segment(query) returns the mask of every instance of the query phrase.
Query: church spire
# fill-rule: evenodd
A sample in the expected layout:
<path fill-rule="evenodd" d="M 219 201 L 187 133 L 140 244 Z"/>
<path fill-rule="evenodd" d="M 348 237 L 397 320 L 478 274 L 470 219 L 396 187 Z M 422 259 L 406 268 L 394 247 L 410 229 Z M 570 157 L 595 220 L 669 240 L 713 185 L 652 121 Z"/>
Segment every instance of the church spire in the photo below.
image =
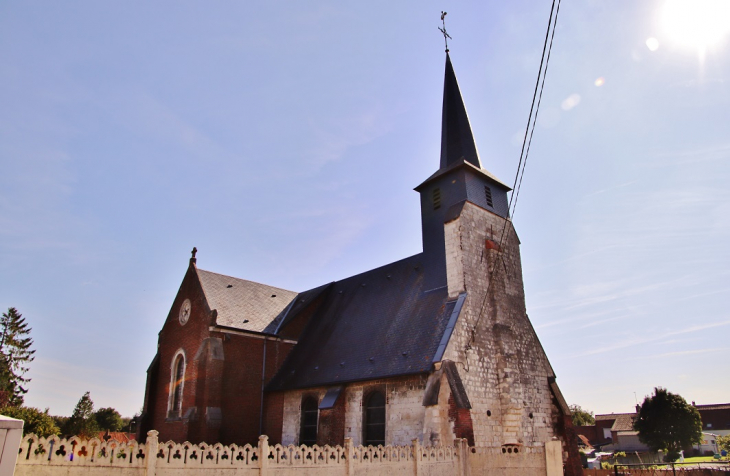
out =
<path fill-rule="evenodd" d="M 440 168 L 444 169 L 463 160 L 481 169 L 480 161 L 467 114 L 449 55 L 447 49 L 444 84 L 442 118 L 442 134 Z"/>

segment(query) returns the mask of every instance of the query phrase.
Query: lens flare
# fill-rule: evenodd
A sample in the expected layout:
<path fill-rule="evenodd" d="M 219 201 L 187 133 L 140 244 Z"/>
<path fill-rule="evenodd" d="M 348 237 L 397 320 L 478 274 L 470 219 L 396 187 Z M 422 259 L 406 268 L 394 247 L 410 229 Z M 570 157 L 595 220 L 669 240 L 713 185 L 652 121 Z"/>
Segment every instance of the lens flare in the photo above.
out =
<path fill-rule="evenodd" d="M 656 51 L 659 47 L 659 41 L 655 38 L 651 37 L 646 40 L 646 44 L 647 48 L 651 51 Z"/>
<path fill-rule="evenodd" d="M 596 79 L 594 83 L 597 87 L 603 86 L 605 83 L 605 79 L 602 77 L 600 77 Z"/>
<path fill-rule="evenodd" d="M 577 106 L 580 103 L 581 97 L 579 94 L 571 94 L 569 97 L 564 100 L 561 104 L 561 108 L 566 111 L 570 110 Z"/>
<path fill-rule="evenodd" d="M 703 49 L 716 45 L 730 33 L 730 1 L 724 0 L 667 0 L 661 13 L 661 21 L 669 39 L 685 46 Z"/>

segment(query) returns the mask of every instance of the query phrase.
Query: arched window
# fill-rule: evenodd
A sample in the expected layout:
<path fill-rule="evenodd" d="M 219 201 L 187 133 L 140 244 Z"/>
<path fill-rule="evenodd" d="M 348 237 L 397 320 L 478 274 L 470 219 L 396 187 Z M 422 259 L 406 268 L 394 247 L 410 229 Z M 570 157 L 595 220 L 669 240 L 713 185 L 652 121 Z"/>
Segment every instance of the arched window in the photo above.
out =
<path fill-rule="evenodd" d="M 185 367 L 185 359 L 183 351 L 179 351 L 174 357 L 171 375 L 170 394 L 170 398 L 168 406 L 168 418 L 179 418 L 181 415 Z"/>
<path fill-rule="evenodd" d="M 316 399 L 310 396 L 303 398 L 301 409 L 301 419 L 300 444 L 308 445 L 312 445 L 316 444 L 317 438 L 318 414 L 318 404 Z"/>
<path fill-rule="evenodd" d="M 364 445 L 385 445 L 385 406 L 386 400 L 384 394 L 379 391 L 374 391 L 367 397 L 364 408 Z"/>

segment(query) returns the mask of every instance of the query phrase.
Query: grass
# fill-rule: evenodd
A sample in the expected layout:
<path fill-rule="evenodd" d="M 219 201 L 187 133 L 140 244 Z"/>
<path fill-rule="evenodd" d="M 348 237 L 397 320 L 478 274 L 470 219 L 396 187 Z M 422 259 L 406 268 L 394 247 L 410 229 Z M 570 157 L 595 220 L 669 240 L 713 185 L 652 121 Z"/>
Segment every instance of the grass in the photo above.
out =
<path fill-rule="evenodd" d="M 727 459 L 715 460 L 713 456 L 698 456 L 696 457 L 685 457 L 684 463 L 688 464 L 706 462 L 727 461 Z M 676 464 L 681 464 L 678 460 Z"/>

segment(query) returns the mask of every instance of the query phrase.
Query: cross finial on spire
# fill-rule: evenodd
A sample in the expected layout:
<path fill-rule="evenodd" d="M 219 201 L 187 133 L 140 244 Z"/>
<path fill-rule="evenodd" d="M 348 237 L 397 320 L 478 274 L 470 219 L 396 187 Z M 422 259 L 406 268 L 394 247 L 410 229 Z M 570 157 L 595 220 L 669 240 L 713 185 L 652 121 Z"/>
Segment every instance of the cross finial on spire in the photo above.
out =
<path fill-rule="evenodd" d="M 195 264 L 197 260 L 196 259 L 196 255 L 197 251 L 198 251 L 196 247 L 194 247 L 191 252 L 191 256 L 190 261 L 191 264 Z"/>
<path fill-rule="evenodd" d="M 446 32 L 445 25 L 445 17 L 447 14 L 447 12 L 443 11 L 441 13 L 441 18 L 443 27 L 438 27 L 439 31 L 440 30 L 444 37 L 445 45 L 445 50 L 447 54 L 449 52 L 448 45 L 448 39 L 452 39 L 448 33 Z"/>

